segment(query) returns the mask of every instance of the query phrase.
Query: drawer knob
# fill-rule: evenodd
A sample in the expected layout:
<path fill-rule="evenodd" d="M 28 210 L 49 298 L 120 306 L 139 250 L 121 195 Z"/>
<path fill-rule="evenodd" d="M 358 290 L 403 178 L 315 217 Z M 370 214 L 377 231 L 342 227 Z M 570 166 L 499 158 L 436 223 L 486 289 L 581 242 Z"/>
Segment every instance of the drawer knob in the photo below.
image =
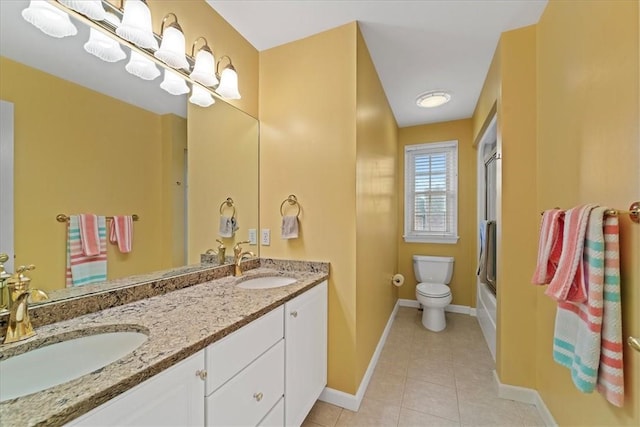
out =
<path fill-rule="evenodd" d="M 202 380 L 204 381 L 207 377 L 207 371 L 205 370 L 197 370 L 196 372 L 196 376 L 197 376 Z"/>
<path fill-rule="evenodd" d="M 254 395 L 253 396 L 256 401 L 259 402 L 261 401 L 263 397 L 263 393 L 261 392 L 257 392 L 259 393 L 254 393 Z"/>
<path fill-rule="evenodd" d="M 295 318 L 298 316 L 298 312 L 297 311 L 293 311 L 289 313 L 291 314 L 290 315 Z"/>

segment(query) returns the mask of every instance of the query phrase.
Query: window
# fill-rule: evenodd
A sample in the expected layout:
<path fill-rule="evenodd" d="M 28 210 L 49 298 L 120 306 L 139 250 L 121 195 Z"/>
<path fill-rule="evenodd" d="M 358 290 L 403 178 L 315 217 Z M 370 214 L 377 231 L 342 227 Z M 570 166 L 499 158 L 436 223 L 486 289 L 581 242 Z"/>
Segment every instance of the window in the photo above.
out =
<path fill-rule="evenodd" d="M 405 146 L 405 202 L 404 241 L 409 242 L 432 243 L 456 243 L 458 239 L 457 230 L 457 179 L 458 171 L 457 160 L 458 144 L 456 140 L 447 142 L 419 144 Z"/>

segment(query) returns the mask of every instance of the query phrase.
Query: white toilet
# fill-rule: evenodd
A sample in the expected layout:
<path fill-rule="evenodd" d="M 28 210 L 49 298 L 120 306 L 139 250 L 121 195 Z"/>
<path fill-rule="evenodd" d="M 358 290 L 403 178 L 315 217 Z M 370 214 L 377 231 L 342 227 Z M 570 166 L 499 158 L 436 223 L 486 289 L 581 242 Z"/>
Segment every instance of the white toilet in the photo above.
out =
<path fill-rule="evenodd" d="M 423 307 L 422 323 L 426 329 L 436 332 L 441 331 L 446 327 L 444 308 L 452 302 L 452 296 L 450 288 L 447 286 L 450 282 L 453 271 L 454 257 L 442 257 L 414 255 L 413 259 L 414 273 L 417 280 L 419 282 L 416 288 L 416 298 Z"/>

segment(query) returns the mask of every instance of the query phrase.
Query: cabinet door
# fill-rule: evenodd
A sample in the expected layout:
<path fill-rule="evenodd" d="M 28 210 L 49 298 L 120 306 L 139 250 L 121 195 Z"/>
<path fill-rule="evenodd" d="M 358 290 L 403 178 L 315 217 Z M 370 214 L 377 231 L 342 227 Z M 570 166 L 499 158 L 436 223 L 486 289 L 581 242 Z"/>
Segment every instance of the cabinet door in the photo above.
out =
<path fill-rule="evenodd" d="M 195 372 L 204 368 L 204 349 L 174 366 L 164 371 L 68 424 L 76 426 L 204 426 L 204 382 Z"/>
<path fill-rule="evenodd" d="M 319 285 L 290 301 L 285 304 L 285 414 L 287 426 L 300 426 L 306 416 L 326 385 L 327 371 L 327 281 Z"/>

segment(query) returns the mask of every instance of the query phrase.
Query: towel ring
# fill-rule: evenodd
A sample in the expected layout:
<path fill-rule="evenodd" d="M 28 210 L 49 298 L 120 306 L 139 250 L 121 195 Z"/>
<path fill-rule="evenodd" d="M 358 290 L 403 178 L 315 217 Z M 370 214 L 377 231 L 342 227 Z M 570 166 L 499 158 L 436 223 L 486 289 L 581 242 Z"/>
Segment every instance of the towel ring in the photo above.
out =
<path fill-rule="evenodd" d="M 230 217 L 235 218 L 236 210 L 234 204 L 234 202 L 232 198 L 228 197 L 220 206 L 219 211 L 222 216 L 225 206 L 225 205 L 233 209 L 232 216 Z"/>
<path fill-rule="evenodd" d="M 281 203 L 280 210 L 281 216 L 285 217 L 284 212 L 284 204 L 288 202 L 290 206 L 296 205 L 298 210 L 295 217 L 299 217 L 301 210 L 300 204 L 298 203 L 297 198 L 295 195 L 291 194 Z"/>

